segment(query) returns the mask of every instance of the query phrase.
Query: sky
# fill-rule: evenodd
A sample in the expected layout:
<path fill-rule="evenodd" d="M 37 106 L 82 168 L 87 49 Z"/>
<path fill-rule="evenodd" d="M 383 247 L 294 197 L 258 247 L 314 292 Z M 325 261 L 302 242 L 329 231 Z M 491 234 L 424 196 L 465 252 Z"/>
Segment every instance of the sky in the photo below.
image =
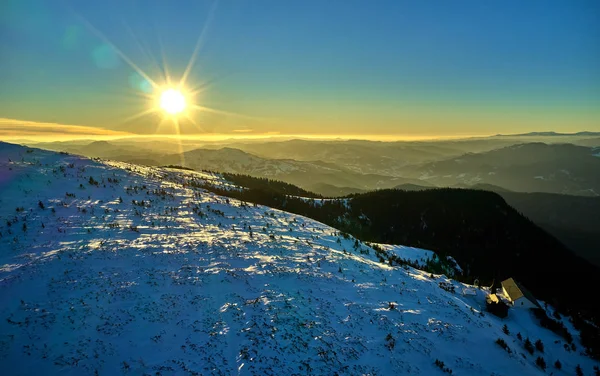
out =
<path fill-rule="evenodd" d="M 0 138 L 9 136 L 87 133 L 101 135 L 143 134 L 306 135 L 385 135 L 398 138 L 474 135 L 554 130 L 559 132 L 600 131 L 600 2 L 593 0 L 515 0 L 493 1 L 469 0 L 376 1 L 340 0 L 234 0 L 217 2 L 205 0 L 114 0 L 92 1 L 56 0 L 3 0 L 0 9 Z M 160 92 L 179 83 L 189 63 L 190 67 L 184 83 L 188 105 L 184 115 L 173 117 L 156 107 Z"/>

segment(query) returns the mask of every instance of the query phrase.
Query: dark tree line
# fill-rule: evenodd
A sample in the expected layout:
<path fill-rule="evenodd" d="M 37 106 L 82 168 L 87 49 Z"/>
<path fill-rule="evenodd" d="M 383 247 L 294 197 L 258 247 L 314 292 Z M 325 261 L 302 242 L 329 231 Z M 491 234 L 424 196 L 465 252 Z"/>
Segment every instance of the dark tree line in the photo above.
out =
<path fill-rule="evenodd" d="M 276 180 L 265 178 L 261 178 L 244 175 L 229 173 L 222 173 L 223 177 L 234 184 L 251 189 L 258 189 L 281 194 L 314 198 L 322 198 L 322 196 L 305 190 L 295 185 Z"/>

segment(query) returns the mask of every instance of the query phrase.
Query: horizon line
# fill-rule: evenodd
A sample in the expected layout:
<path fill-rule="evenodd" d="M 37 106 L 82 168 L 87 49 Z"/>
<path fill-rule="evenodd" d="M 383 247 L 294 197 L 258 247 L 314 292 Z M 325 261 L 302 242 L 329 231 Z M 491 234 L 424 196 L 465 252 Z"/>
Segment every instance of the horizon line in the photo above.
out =
<path fill-rule="evenodd" d="M 317 140 L 332 140 L 347 141 L 356 140 L 388 142 L 415 141 L 436 141 L 494 137 L 521 137 L 546 133 L 561 136 L 576 136 L 581 133 L 597 133 L 593 131 L 580 131 L 571 133 L 551 131 L 537 131 L 503 134 L 497 132 L 484 134 L 467 133 L 451 134 L 359 134 L 355 133 L 345 134 L 310 134 L 294 133 L 284 134 L 274 131 L 258 133 L 249 133 L 249 131 L 233 130 L 229 133 L 202 133 L 178 135 L 174 134 L 143 134 L 119 131 L 104 128 L 81 125 L 74 125 L 4 118 L 0 118 L 0 139 L 7 141 L 29 141 L 40 142 L 90 140 L 109 140 L 143 138 L 150 139 L 164 138 L 210 142 L 233 140 L 241 141 L 246 140 L 287 140 L 294 139 Z"/>
<path fill-rule="evenodd" d="M 229 139 L 235 140 L 278 139 L 291 139 L 295 138 L 317 140 L 359 140 L 382 141 L 406 141 L 455 139 L 493 136 L 493 134 L 477 134 L 467 133 L 447 135 L 417 134 L 314 134 L 291 133 L 285 134 L 273 131 L 249 133 L 253 130 L 233 130 L 229 133 L 202 133 L 178 135 L 174 134 L 143 134 L 119 131 L 104 128 L 81 125 L 62 124 L 53 122 L 44 122 L 4 118 L 0 118 L 0 139 L 9 140 L 25 140 L 29 141 L 52 140 L 83 140 L 87 139 L 100 140 L 108 140 L 132 138 L 165 138 L 206 141 L 223 141 Z"/>

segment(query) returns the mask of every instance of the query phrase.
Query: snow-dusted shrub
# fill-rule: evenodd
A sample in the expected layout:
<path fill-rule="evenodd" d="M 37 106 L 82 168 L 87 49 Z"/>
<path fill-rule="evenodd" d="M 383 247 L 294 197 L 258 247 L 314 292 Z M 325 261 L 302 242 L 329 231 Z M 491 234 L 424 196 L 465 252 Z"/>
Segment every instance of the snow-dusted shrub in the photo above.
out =
<path fill-rule="evenodd" d="M 445 366 L 444 362 L 439 360 L 440 359 L 436 359 L 434 364 L 440 368 L 443 372 L 450 374 L 452 374 L 452 370 L 449 368 Z"/>

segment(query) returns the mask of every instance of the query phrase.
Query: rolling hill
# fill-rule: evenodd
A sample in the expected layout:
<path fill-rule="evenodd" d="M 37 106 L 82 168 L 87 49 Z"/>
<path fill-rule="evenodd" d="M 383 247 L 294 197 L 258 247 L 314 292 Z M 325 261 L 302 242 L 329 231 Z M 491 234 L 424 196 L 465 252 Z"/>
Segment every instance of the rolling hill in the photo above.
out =
<path fill-rule="evenodd" d="M 225 147 L 218 149 L 197 149 L 180 154 L 165 155 L 161 158 L 162 164 L 179 164 L 199 170 L 207 170 L 238 174 L 245 174 L 258 177 L 281 180 L 306 189 L 317 182 L 337 186 L 355 187 L 366 190 L 371 189 L 388 188 L 403 182 L 411 182 L 415 180 L 374 174 L 362 174 L 334 164 L 320 161 L 300 161 L 289 159 L 269 159 L 250 154 L 238 149 Z"/>
<path fill-rule="evenodd" d="M 550 367 L 559 359 L 565 373 L 580 365 L 588 374 L 596 363 L 563 343 L 561 337 L 541 327 L 531 313 L 514 308 L 505 320 L 480 311 L 485 292 L 474 288 L 474 295 L 460 293 L 466 286 L 441 275 L 432 275 L 411 267 L 380 263 L 378 257 L 393 255 L 408 258 L 414 263 L 434 257 L 431 251 L 399 246 L 365 244 L 315 220 L 205 191 L 199 184 L 209 184 L 231 192 L 239 191 L 219 175 L 167 168 L 144 167 L 118 162 L 103 162 L 0 143 L 0 266 L 1 314 L 0 329 L 0 367 L 9 374 L 218 374 L 262 375 L 289 374 L 433 374 L 451 371 L 455 374 L 543 375 L 538 356 Z M 544 352 L 528 353 L 520 337 L 544 342 Z M 560 319 L 570 331 L 577 333 L 567 320 Z"/>
<path fill-rule="evenodd" d="M 407 166 L 404 170 L 402 176 L 424 180 L 439 186 L 454 186 L 458 184 L 472 185 L 477 184 L 492 184 L 512 191 L 527 192 L 540 192 L 590 196 L 600 196 L 600 159 L 596 156 L 594 149 L 570 144 L 558 144 L 530 143 L 511 146 L 483 153 L 463 155 L 459 157 L 420 165 Z"/>

